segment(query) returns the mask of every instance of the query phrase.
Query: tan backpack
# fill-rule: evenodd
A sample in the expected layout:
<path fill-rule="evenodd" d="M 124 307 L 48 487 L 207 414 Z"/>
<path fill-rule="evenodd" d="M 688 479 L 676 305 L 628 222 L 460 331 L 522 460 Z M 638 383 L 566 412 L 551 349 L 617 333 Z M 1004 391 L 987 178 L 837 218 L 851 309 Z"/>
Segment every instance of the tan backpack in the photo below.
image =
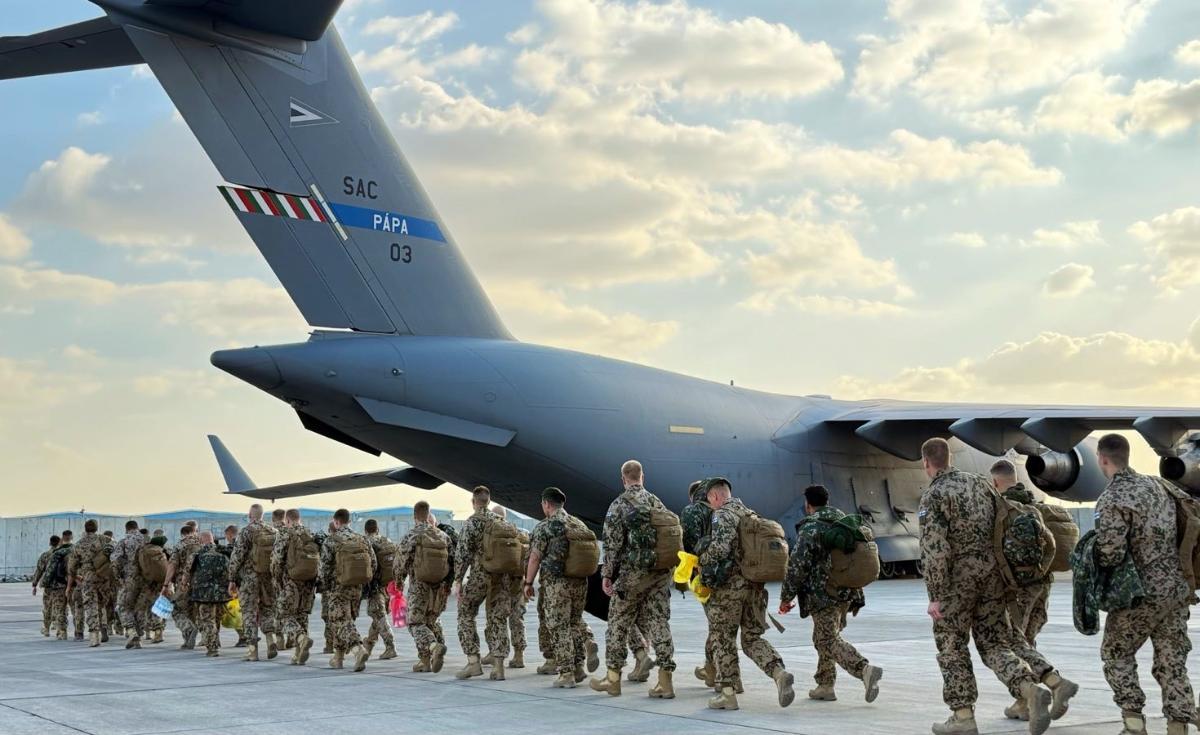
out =
<path fill-rule="evenodd" d="M 260 525 L 251 540 L 251 559 L 254 571 L 258 574 L 269 575 L 271 571 L 271 563 L 276 535 L 271 527 L 264 525 Z"/>
<path fill-rule="evenodd" d="M 788 546 L 783 529 L 777 522 L 763 518 L 754 513 L 740 517 L 738 525 L 738 533 L 742 554 L 740 565 L 742 575 L 751 582 L 758 583 L 780 582 L 785 579 L 788 561 Z"/>
<path fill-rule="evenodd" d="M 144 544 L 137 553 L 137 564 L 143 580 L 151 583 L 160 584 L 166 580 L 167 572 L 167 558 L 163 548 L 153 544 Z"/>
<path fill-rule="evenodd" d="M 482 561 L 483 571 L 491 574 L 510 575 L 521 575 L 522 550 L 517 527 L 505 520 L 497 518 L 487 524 L 483 532 L 482 543 L 483 556 Z"/>
<path fill-rule="evenodd" d="M 112 582 L 115 578 L 110 558 L 110 549 L 106 546 L 101 546 L 93 553 L 92 562 L 93 572 L 97 580 L 101 582 Z"/>
<path fill-rule="evenodd" d="M 450 554 L 447 538 L 432 528 L 421 533 L 417 538 L 414 555 L 412 574 L 420 582 L 433 585 L 442 583 L 450 572 Z"/>
<path fill-rule="evenodd" d="M 655 534 L 655 561 L 652 569 L 657 571 L 670 570 L 675 568 L 679 562 L 678 554 L 683 548 L 683 535 L 679 517 L 669 510 L 664 508 L 650 510 L 650 524 Z"/>
<path fill-rule="evenodd" d="M 353 535 L 337 547 L 335 561 L 336 580 L 339 585 L 346 586 L 361 586 L 369 583 L 372 578 L 371 556 L 370 547 L 366 539 L 359 535 Z"/>
<path fill-rule="evenodd" d="M 828 582 L 831 587 L 842 589 L 862 589 L 878 579 L 881 567 L 878 547 L 871 526 L 861 522 L 857 528 L 855 542 L 852 550 L 847 552 L 835 548 L 830 551 L 831 568 Z"/>
<path fill-rule="evenodd" d="M 287 543 L 287 563 L 286 574 L 291 580 L 299 582 L 310 582 L 316 579 L 318 575 L 320 550 L 311 533 L 305 527 L 291 533 Z"/>
<path fill-rule="evenodd" d="M 1193 593 L 1192 602 L 1196 601 L 1194 593 L 1200 589 L 1200 502 L 1185 491 L 1165 480 L 1160 480 L 1161 485 L 1174 502 L 1176 515 L 1176 537 L 1178 550 L 1184 577 L 1188 585 L 1189 591 Z"/>
<path fill-rule="evenodd" d="M 564 576 L 570 578 L 588 578 L 596 572 L 600 562 L 600 547 L 594 532 L 581 523 L 576 524 L 568 524 L 566 529 L 567 551 L 564 567 Z"/>
<path fill-rule="evenodd" d="M 395 580 L 394 563 L 396 552 L 396 546 L 390 540 L 382 539 L 378 545 L 376 551 L 376 556 L 378 565 L 376 574 L 378 582 L 383 586 Z"/>
<path fill-rule="evenodd" d="M 1080 537 L 1080 529 L 1069 512 L 1061 506 L 1038 503 L 1036 506 L 1043 519 L 1044 524 L 1054 537 L 1055 545 L 1055 555 L 1050 568 L 1051 572 L 1066 572 L 1071 570 L 1069 558 Z"/>

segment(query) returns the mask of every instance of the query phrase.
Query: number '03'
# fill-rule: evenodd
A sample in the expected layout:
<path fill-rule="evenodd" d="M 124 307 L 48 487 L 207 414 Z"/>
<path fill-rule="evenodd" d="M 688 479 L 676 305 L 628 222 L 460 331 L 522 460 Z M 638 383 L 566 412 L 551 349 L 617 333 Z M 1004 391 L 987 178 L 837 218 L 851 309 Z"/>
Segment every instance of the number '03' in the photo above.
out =
<path fill-rule="evenodd" d="M 391 243 L 390 257 L 393 262 L 412 263 L 412 248 L 408 245 L 401 245 L 398 243 Z"/>

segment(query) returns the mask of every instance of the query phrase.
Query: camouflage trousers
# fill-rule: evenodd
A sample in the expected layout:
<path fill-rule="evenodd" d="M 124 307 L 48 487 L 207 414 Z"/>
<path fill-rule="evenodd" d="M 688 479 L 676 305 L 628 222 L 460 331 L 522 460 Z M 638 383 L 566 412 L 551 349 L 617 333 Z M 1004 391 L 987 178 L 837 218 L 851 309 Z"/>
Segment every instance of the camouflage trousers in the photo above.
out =
<path fill-rule="evenodd" d="M 113 629 L 119 628 L 121 619 L 118 607 L 121 590 L 120 582 L 114 578 L 113 580 L 108 583 L 104 598 L 105 602 L 106 616 L 107 624 Z"/>
<path fill-rule="evenodd" d="M 670 627 L 670 571 L 653 571 L 648 572 L 624 572 L 618 584 L 619 588 L 611 599 L 606 637 L 606 665 L 609 670 L 619 671 L 623 668 L 628 650 L 637 639 L 634 630 L 645 632 L 654 648 L 657 664 L 663 671 L 675 671 L 673 642 Z"/>
<path fill-rule="evenodd" d="M 173 606 L 172 619 L 176 627 L 185 638 L 196 633 L 198 629 L 195 620 L 195 607 L 190 598 L 190 588 L 186 583 L 180 582 L 175 585 L 175 592 L 172 598 Z"/>
<path fill-rule="evenodd" d="M 972 707 L 978 698 L 977 686 L 968 645 L 972 637 L 983 662 L 1007 688 L 1014 698 L 1019 696 L 1021 684 L 1039 681 L 1022 655 L 1043 665 L 1045 660 L 1033 649 L 1026 648 L 1013 632 L 1008 617 L 1003 584 L 997 576 L 983 579 L 964 579 L 953 585 L 955 592 L 951 599 L 942 601 L 943 619 L 933 622 L 933 635 L 938 652 L 937 659 L 943 678 L 943 701 L 952 709 Z"/>
<path fill-rule="evenodd" d="M 1149 639 L 1153 648 L 1152 674 L 1162 690 L 1163 712 L 1167 719 L 1177 721 L 1190 721 L 1195 713 L 1193 694 L 1186 667 L 1187 657 L 1192 647 L 1187 633 L 1189 612 L 1186 603 L 1158 598 L 1146 598 L 1138 608 L 1110 612 L 1106 618 L 1101 653 L 1105 677 L 1114 694 L 1114 702 L 1123 710 L 1140 713 L 1145 705 L 1145 695 L 1139 683 L 1136 654 Z"/>
<path fill-rule="evenodd" d="M 69 603 L 70 611 L 76 635 L 81 635 L 84 631 L 84 617 L 82 593 L 79 585 L 76 585 L 73 589 Z"/>
<path fill-rule="evenodd" d="M 461 585 L 457 619 L 458 636 L 464 655 L 471 656 L 480 656 L 480 644 L 476 622 L 480 608 L 485 606 L 485 638 L 491 653 L 503 657 L 507 657 L 509 646 L 507 626 L 508 596 L 501 586 L 493 583 L 491 575 L 478 570 L 473 570 Z"/>
<path fill-rule="evenodd" d="M 320 606 L 320 616 L 324 624 L 323 629 L 323 635 L 325 643 L 327 647 L 332 647 L 334 640 L 331 627 L 329 623 L 329 600 L 332 593 L 328 590 L 322 590 L 320 597 L 321 601 Z"/>
<path fill-rule="evenodd" d="M 307 633 L 309 619 L 315 600 L 315 582 L 299 582 L 286 577 L 278 587 L 278 595 L 275 608 L 278 630 L 284 636 L 295 636 L 302 632 Z M 322 605 L 322 619 L 326 618 L 324 595 Z"/>
<path fill-rule="evenodd" d="M 192 603 L 195 626 L 201 637 L 201 642 L 207 651 L 214 652 L 219 650 L 220 646 L 219 636 L 220 628 L 220 621 L 225 611 L 225 605 L 221 603 L 199 603 Z"/>
<path fill-rule="evenodd" d="M 547 659 L 554 659 L 559 673 L 570 673 L 584 664 L 586 656 L 586 646 L 591 633 L 582 619 L 587 593 L 587 579 L 543 577 L 538 596 L 539 642 L 545 642 L 543 653 Z"/>
<path fill-rule="evenodd" d="M 856 678 L 861 679 L 865 666 L 870 662 L 860 654 L 855 647 L 842 638 L 841 633 L 846 626 L 848 605 L 843 603 L 825 608 L 811 613 L 813 624 L 812 638 L 814 647 L 818 655 L 818 664 L 814 679 L 818 685 L 833 686 L 836 679 L 836 667 L 838 666 Z"/>
<path fill-rule="evenodd" d="M 43 588 L 42 591 L 42 612 L 43 628 L 49 630 L 53 621 L 51 598 L 49 591 Z"/>
<path fill-rule="evenodd" d="M 540 591 L 537 596 L 536 611 L 538 618 L 538 628 L 537 633 L 539 650 L 545 659 L 555 659 L 555 636 L 547 626 L 547 619 L 544 609 L 545 597 Z M 595 641 L 593 632 L 580 615 L 573 629 L 573 634 L 578 636 L 584 643 L 584 656 L 586 653 L 586 643 Z M 634 644 L 640 648 L 634 648 L 634 652 L 647 648 L 647 644 L 640 630 L 635 626 L 633 632 Z M 586 603 L 587 588 L 585 583 L 583 594 L 583 598 Z"/>
<path fill-rule="evenodd" d="M 268 575 L 260 575 L 252 571 L 243 571 L 242 580 L 238 587 L 238 594 L 243 623 L 243 632 L 249 645 L 256 645 L 259 641 L 259 633 L 275 633 L 274 598 L 275 594 L 273 582 Z"/>
<path fill-rule="evenodd" d="M 66 634 L 68 629 L 67 612 L 68 607 L 65 588 L 58 589 L 45 589 L 44 594 L 49 605 L 51 624 L 59 633 Z"/>
<path fill-rule="evenodd" d="M 437 639 L 438 642 L 444 645 L 446 644 L 443 628 L 441 622 L 441 615 L 446 611 L 452 590 L 452 583 L 445 583 L 435 588 L 436 592 L 432 617 L 427 623 Z"/>
<path fill-rule="evenodd" d="M 103 620 L 103 616 L 101 600 L 102 584 L 93 579 L 85 577 L 79 586 L 80 604 L 83 619 L 89 632 L 97 632 L 101 630 Z"/>
<path fill-rule="evenodd" d="M 124 628 L 137 631 L 138 635 L 143 635 L 148 631 L 146 619 L 154 598 L 149 595 L 149 587 L 140 576 L 131 576 L 126 578 L 121 588 L 120 602 L 121 612 L 121 622 Z"/>
<path fill-rule="evenodd" d="M 362 596 L 362 587 L 337 585 L 322 595 L 328 597 L 328 620 L 327 627 L 335 651 L 345 652 L 357 645 L 361 644 L 361 638 L 355 625 L 356 612 Z"/>
<path fill-rule="evenodd" d="M 385 589 L 380 588 L 368 593 L 367 612 L 371 622 L 366 639 L 373 642 L 380 637 L 388 647 L 394 644 L 394 638 L 390 628 L 388 605 L 389 598 Z"/>
<path fill-rule="evenodd" d="M 773 676 L 776 669 L 783 666 L 783 661 L 777 650 L 762 636 L 767 629 L 766 615 L 768 596 L 766 589 L 762 585 L 750 584 L 745 587 L 733 586 L 714 589 L 707 605 L 711 636 L 713 640 L 713 657 L 717 672 L 717 681 L 723 686 L 734 686 L 741 679 L 737 642 L 740 629 L 742 651 L 768 676 Z"/>
<path fill-rule="evenodd" d="M 514 653 L 523 653 L 526 647 L 525 616 L 527 602 L 523 593 L 523 575 L 507 577 L 507 588 L 510 603 L 508 619 L 508 629 L 510 638 L 511 648 Z"/>
<path fill-rule="evenodd" d="M 406 596 L 407 600 L 407 626 L 415 644 L 419 657 L 426 658 L 430 656 L 432 645 L 442 642 L 437 609 L 440 585 L 431 585 L 412 579 L 409 584 Z"/>
<path fill-rule="evenodd" d="M 1048 611 L 1050 584 L 1046 583 L 1023 588 L 1009 593 L 1007 606 L 1011 625 L 1015 634 L 1022 637 L 1028 646 L 1036 648 L 1036 638 L 1048 620 Z"/>

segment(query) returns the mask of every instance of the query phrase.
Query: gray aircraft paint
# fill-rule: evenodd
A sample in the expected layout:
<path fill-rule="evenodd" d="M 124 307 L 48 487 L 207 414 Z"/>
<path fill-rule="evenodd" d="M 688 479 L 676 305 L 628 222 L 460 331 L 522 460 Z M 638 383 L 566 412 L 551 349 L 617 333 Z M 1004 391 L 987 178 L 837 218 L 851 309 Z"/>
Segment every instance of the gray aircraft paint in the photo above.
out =
<path fill-rule="evenodd" d="M 1184 437 L 1200 424 L 1200 409 L 1063 407 L 842 401 L 756 392 L 595 356 L 513 341 L 369 97 L 333 26 L 325 27 L 340 1 L 221 6 L 216 16 L 203 1 L 96 0 L 109 17 L 28 37 L 0 39 L 0 78 L 147 62 L 227 183 L 247 190 L 257 204 L 231 201 L 241 221 L 308 323 L 319 329 L 304 343 L 216 352 L 212 363 L 293 406 L 308 429 L 366 451 L 394 455 L 412 466 L 255 489 L 220 442 L 212 440 L 231 492 L 270 499 L 403 481 L 419 487 L 489 485 L 498 501 L 536 516 L 540 489 L 555 484 L 568 492 L 572 511 L 597 524 L 619 489 L 618 467 L 631 456 L 644 461 L 649 485 L 677 510 L 692 479 L 724 475 L 749 505 L 790 527 L 802 514 L 801 489 L 813 482 L 829 485 L 835 506 L 869 516 L 887 562 L 917 559 L 917 504 L 927 481 L 915 457 L 921 441 L 932 435 L 951 437 L 958 466 L 984 473 L 996 455 L 1030 456 L 1042 477 L 1021 476 L 1064 499 L 1093 500 L 1102 488 L 1087 435 L 1097 429 L 1135 428 L 1188 479 L 1200 459 Z M 278 216 L 277 206 L 320 209 L 321 217 Z"/>

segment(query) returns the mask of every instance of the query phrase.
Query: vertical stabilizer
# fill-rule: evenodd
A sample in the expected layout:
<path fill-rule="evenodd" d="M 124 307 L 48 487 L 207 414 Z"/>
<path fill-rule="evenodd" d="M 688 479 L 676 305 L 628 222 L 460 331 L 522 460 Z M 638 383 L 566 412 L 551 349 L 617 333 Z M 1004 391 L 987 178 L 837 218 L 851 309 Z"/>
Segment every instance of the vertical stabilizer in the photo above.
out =
<path fill-rule="evenodd" d="M 243 493 L 249 490 L 253 490 L 257 487 L 220 439 L 214 435 L 208 435 L 208 439 L 223 477 L 227 485 L 227 491 L 231 493 Z"/>

